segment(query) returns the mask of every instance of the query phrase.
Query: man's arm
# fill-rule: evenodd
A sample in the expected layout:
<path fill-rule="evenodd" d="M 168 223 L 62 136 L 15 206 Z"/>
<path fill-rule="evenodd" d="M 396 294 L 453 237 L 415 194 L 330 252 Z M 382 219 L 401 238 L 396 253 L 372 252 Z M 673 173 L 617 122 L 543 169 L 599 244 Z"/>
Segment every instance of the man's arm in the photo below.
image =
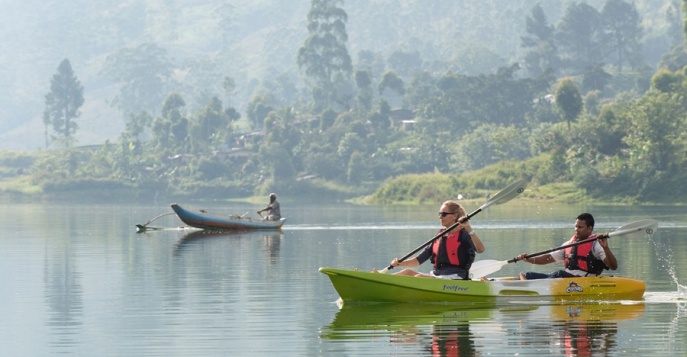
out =
<path fill-rule="evenodd" d="M 605 265 L 611 269 L 612 270 L 616 270 L 618 267 L 618 263 L 616 258 L 612 252 L 608 244 L 607 238 L 602 238 L 598 239 L 599 244 L 603 249 L 606 256 L 603 260 Z"/>

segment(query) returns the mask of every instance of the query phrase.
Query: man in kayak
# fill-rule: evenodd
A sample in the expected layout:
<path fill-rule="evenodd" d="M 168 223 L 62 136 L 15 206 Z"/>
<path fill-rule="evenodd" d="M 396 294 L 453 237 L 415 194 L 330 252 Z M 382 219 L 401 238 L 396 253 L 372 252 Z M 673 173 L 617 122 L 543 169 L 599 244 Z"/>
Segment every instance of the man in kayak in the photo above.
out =
<path fill-rule="evenodd" d="M 554 278 L 562 278 L 593 275 L 600 275 L 604 269 L 616 270 L 618 266 L 616 258 L 610 249 L 607 240 L 608 234 L 600 235 L 592 234 L 595 222 L 593 216 L 589 213 L 582 213 L 577 218 L 575 224 L 575 235 L 563 245 L 566 245 L 589 239 L 600 238 L 596 240 L 563 249 L 557 250 L 548 254 L 529 258 L 525 258 L 527 254 L 522 254 L 517 257 L 518 260 L 522 260 L 532 264 L 543 265 L 563 261 L 565 265 L 565 269 L 556 271 L 550 274 L 534 272 L 530 272 L 520 273 L 520 279 L 524 280 Z"/>
<path fill-rule="evenodd" d="M 483 244 L 471 226 L 469 221 L 465 220 L 444 235 L 425 247 L 416 257 L 399 262 L 397 257 L 391 262 L 391 266 L 415 267 L 430 259 L 434 265 L 434 269 L 429 274 L 421 273 L 411 269 L 400 270 L 396 275 L 402 275 L 433 278 L 454 279 L 469 279 L 468 273 L 475 257 L 475 253 L 482 253 L 485 249 Z M 442 226 L 447 228 L 455 223 L 465 219 L 467 215 L 463 207 L 455 201 L 450 200 L 443 203 L 440 209 L 439 218 Z"/>
<path fill-rule="evenodd" d="M 266 207 L 256 212 L 262 216 L 261 213 L 267 210 L 267 216 L 262 219 L 266 220 L 277 221 L 281 220 L 280 205 L 277 200 L 277 196 L 274 192 L 269 195 L 270 203 Z"/>

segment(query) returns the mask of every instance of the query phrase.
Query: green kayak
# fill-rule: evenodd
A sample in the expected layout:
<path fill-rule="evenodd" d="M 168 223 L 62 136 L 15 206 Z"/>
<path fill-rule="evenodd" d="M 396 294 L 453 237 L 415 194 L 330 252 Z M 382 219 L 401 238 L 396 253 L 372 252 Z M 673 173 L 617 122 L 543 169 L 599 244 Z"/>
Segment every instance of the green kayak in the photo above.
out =
<path fill-rule="evenodd" d="M 477 280 L 451 280 L 414 277 L 330 268 L 320 268 L 319 271 L 329 277 L 335 289 L 344 303 L 355 302 L 410 302 L 495 304 L 501 302 L 524 301 L 577 301 L 642 300 L 645 289 L 645 282 L 638 280 L 612 276 L 601 276 L 558 279 L 520 280 L 513 277 L 505 278 L 496 278 L 485 281 Z"/>

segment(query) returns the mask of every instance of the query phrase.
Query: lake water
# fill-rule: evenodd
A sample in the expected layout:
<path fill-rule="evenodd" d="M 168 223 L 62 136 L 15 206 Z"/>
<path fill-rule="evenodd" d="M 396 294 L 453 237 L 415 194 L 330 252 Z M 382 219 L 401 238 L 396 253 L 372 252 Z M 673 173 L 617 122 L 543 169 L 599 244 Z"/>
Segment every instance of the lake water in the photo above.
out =
<path fill-rule="evenodd" d="M 366 270 L 385 268 L 393 258 L 403 256 L 434 236 L 440 224 L 435 216 L 439 206 L 358 206 L 334 202 L 307 205 L 284 201 L 281 210 L 287 221 L 281 233 L 202 234 L 188 229 L 173 215 L 161 217 L 148 225 L 162 229 L 137 234 L 135 226 L 172 209 L 167 205 L 3 203 L 0 214 L 0 350 L 4 356 L 80 355 L 97 356 L 419 356 L 441 355 L 542 356 L 598 355 L 613 356 L 648 354 L 655 356 L 684 356 L 687 352 L 687 208 L 671 206 L 595 206 L 518 202 L 517 198 L 505 204 L 492 206 L 474 217 L 472 223 L 488 249 L 478 259 L 508 260 L 520 253 L 533 253 L 557 246 L 573 235 L 574 216 L 586 210 L 596 215 L 596 233 L 608 232 L 633 221 L 649 218 L 659 220 L 659 231 L 651 238 L 617 236 L 608 240 L 621 266 L 613 274 L 646 280 L 647 292 L 643 302 L 553 305 L 533 304 L 480 309 L 449 305 L 415 305 L 393 304 L 353 306 L 339 309 L 335 302 L 339 298 L 326 276 L 318 272 L 319 266 Z M 236 203 L 195 203 L 183 204 L 189 208 L 229 214 L 253 213 L 259 207 Z M 508 276 L 523 270 L 551 271 L 559 267 L 516 264 L 508 264 L 497 275 Z M 479 202 L 465 205 L 469 213 L 478 208 Z M 430 271 L 428 262 L 420 270 Z"/>

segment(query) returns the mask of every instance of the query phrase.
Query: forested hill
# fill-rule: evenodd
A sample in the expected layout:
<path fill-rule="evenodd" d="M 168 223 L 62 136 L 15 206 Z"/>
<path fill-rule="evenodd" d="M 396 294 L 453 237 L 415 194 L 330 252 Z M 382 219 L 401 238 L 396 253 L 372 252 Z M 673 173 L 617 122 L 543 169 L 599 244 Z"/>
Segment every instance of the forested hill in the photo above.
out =
<path fill-rule="evenodd" d="M 65 1 L 23 0 L 3 2 L 0 19 L 0 149 L 25 150 L 45 149 L 46 141 L 42 117 L 51 78 L 64 58 L 69 60 L 76 76 L 84 86 L 84 102 L 75 135 L 78 145 L 101 144 L 107 139 L 116 140 L 124 128 L 126 118 L 116 106 L 122 83 L 109 66 L 108 58 L 144 44 L 152 44 L 165 51 L 177 86 L 168 89 L 178 92 L 185 98 L 189 112 L 204 106 L 209 95 L 222 95 L 222 79 L 228 77 L 234 80 L 234 92 L 221 98 L 225 104 L 234 106 L 244 118 L 251 99 L 263 88 L 270 88 L 276 106 L 287 105 L 307 97 L 296 61 L 297 52 L 308 36 L 307 19 L 311 1 L 250 0 L 133 0 L 111 1 L 74 0 Z M 494 73 L 498 68 L 518 62 L 522 57 L 521 36 L 525 35 L 525 21 L 536 4 L 540 4 L 550 23 L 554 24 L 563 16 L 569 2 L 526 0 L 435 1 L 417 0 L 346 0 L 340 5 L 348 15 L 346 29 L 348 37 L 347 47 L 355 67 L 364 63 L 372 67 L 371 73 L 378 78 L 389 67 L 407 80 L 416 70 L 447 71 L 471 75 Z M 661 55 L 675 44 L 675 17 L 669 17 L 671 9 L 679 9 L 679 1 L 638 0 L 633 2 L 643 19 L 642 50 L 647 63 L 655 68 Z M 585 2 L 601 11 L 606 1 L 597 0 Z M 160 99 L 149 110 L 160 109 Z"/>

